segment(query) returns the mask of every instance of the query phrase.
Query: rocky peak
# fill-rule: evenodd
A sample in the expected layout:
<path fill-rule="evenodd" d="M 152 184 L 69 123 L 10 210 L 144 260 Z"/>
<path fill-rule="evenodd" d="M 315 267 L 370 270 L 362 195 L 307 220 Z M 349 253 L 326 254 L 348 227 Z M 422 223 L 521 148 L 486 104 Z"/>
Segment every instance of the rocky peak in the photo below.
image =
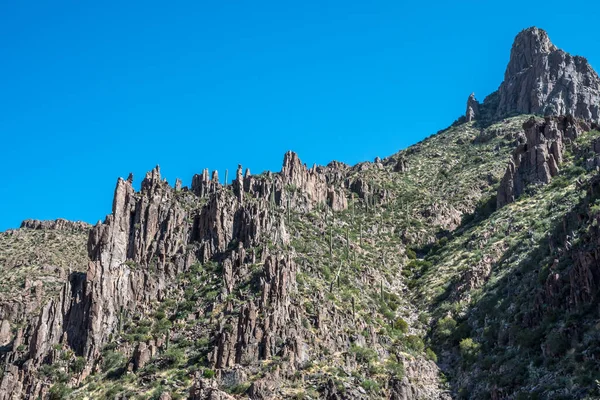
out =
<path fill-rule="evenodd" d="M 494 116 L 498 118 L 516 114 L 569 115 L 588 120 L 597 121 L 600 116 L 600 79 L 584 57 L 574 57 L 553 45 L 545 31 L 537 28 L 529 28 L 519 33 L 514 42 L 503 82 L 498 91 L 498 96 L 490 96 L 498 102 Z"/>
<path fill-rule="evenodd" d="M 472 94 L 468 99 L 466 115 L 463 120 L 468 122 L 480 117 L 494 120 L 521 114 L 552 115 L 571 115 L 577 118 L 597 122 L 600 118 L 600 78 L 584 57 L 573 56 L 552 44 L 546 31 L 535 27 L 531 27 L 520 32 L 516 37 L 512 46 L 509 62 L 505 71 L 504 80 L 497 91 L 487 96 L 483 103 L 478 103 Z"/>
<path fill-rule="evenodd" d="M 329 204 L 336 212 L 347 208 L 347 200 L 343 191 L 330 185 L 327 178 L 331 174 L 326 172 L 321 168 L 313 167 L 309 169 L 300 160 L 297 154 L 289 150 L 285 155 L 281 172 L 282 181 L 283 185 L 289 188 L 296 188 L 306 195 L 310 204 L 310 208 L 315 205 L 321 203 Z M 326 167 L 330 170 L 335 169 L 335 167 Z"/>
<path fill-rule="evenodd" d="M 161 183 L 160 167 L 158 165 L 150 171 L 146 173 L 146 174 L 141 186 L 143 191 L 150 190 L 151 190 Z"/>
<path fill-rule="evenodd" d="M 533 66 L 540 57 L 546 56 L 552 52 L 559 50 L 554 44 L 552 44 L 546 31 L 535 27 L 531 27 L 520 32 L 516 37 L 512 46 L 510 60 L 505 73 L 505 80 L 508 81 L 516 75 Z"/>
<path fill-rule="evenodd" d="M 201 197 L 205 197 L 209 194 L 215 192 L 220 185 L 219 182 L 218 172 L 215 170 L 212 174 L 212 179 L 209 179 L 209 171 L 207 168 L 203 170 L 202 174 L 197 174 L 193 176 L 192 181 L 191 188 L 194 193 Z"/>
<path fill-rule="evenodd" d="M 300 185 L 306 168 L 301 162 L 298 156 L 295 152 L 289 151 L 285 153 L 281 173 L 285 180 L 289 183 Z"/>

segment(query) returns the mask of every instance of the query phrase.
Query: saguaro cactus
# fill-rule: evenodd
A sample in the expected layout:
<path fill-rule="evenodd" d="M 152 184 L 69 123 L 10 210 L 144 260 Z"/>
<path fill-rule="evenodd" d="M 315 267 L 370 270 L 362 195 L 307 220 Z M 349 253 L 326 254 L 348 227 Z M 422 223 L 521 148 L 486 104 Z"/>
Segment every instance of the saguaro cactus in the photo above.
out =
<path fill-rule="evenodd" d="M 330 231 L 329 250 L 330 258 L 332 255 L 333 240 L 332 231 L 332 225 L 330 225 Z"/>

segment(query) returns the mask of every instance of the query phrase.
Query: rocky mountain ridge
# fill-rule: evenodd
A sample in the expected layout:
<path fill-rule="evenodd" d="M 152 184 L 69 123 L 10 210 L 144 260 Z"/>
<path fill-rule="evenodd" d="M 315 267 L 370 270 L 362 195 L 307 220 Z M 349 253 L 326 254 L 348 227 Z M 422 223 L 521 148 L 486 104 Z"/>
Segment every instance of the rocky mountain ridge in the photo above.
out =
<path fill-rule="evenodd" d="M 596 253 L 600 152 L 600 132 L 596 131 L 598 78 L 585 62 L 556 49 L 542 29 L 530 28 L 517 35 L 503 85 L 481 105 L 470 95 L 465 120 L 390 157 L 350 166 L 338 162 L 307 168 L 294 152 L 286 152 L 280 172 L 253 175 L 239 165 L 232 183 L 220 184 L 217 172 L 194 175 L 190 188 L 163 180 L 158 166 L 147 173 L 136 192 L 132 176 L 117 181 L 111 214 L 94 226 L 70 221 L 24 221 L 20 229 L 0 234 L 0 270 L 12 277 L 0 300 L 0 359 L 4 367 L 0 382 L 0 400 L 27 398 L 222 399 L 323 398 L 327 399 L 578 398 L 595 395 L 594 379 L 600 379 L 595 347 L 600 258 Z M 562 114 L 571 115 L 534 116 L 525 114 Z"/>

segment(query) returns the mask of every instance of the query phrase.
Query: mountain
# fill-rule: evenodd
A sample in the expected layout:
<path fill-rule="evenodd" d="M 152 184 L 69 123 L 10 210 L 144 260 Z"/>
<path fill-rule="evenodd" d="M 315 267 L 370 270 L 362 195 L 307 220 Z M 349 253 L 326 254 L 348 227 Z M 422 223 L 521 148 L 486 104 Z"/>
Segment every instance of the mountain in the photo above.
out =
<path fill-rule="evenodd" d="M 520 32 L 515 39 L 511 51 L 510 58 L 503 81 L 498 90 L 487 97 L 480 108 L 492 118 L 501 118 L 521 114 L 560 115 L 570 115 L 574 117 L 596 122 L 600 117 L 600 78 L 584 57 L 571 55 L 553 45 L 544 30 L 533 27 Z"/>
<path fill-rule="evenodd" d="M 136 192 L 133 175 L 117 181 L 111 214 L 94 226 L 68 221 L 25 221 L 20 228 L 0 234 L 0 270 L 5 278 L 0 287 L 0 359 L 4 367 L 0 383 L 0 400 L 17 399 L 279 399 L 454 399 L 588 399 L 600 397 L 598 294 L 600 287 L 600 175 L 600 133 L 597 129 L 599 79 L 586 61 L 557 49 L 541 29 L 531 28 L 517 34 L 503 84 L 481 104 L 470 95 L 466 115 L 446 129 L 392 156 L 351 166 L 338 162 L 308 168 L 293 151 L 285 154 L 280 172 L 255 175 L 239 166 L 232 182 L 222 185 L 216 171 L 194 175 L 190 188 L 163 180 L 158 166 L 147 173 Z"/>

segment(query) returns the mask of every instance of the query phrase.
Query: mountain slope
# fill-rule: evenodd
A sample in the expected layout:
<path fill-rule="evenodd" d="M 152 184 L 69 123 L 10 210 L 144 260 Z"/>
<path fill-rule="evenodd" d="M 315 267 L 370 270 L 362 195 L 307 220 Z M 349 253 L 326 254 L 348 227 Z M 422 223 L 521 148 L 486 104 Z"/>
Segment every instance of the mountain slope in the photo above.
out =
<path fill-rule="evenodd" d="M 40 269 L 22 267 L 33 252 L 15 251 L 13 235 L 26 235 L 45 251 L 36 263 L 59 263 L 58 277 L 45 279 L 53 286 L 27 312 L 3 313 L 1 359 L 5 366 L 0 385 L 0 400 L 23 398 L 136 398 L 140 399 L 321 398 L 331 399 L 580 398 L 596 395 L 596 296 L 600 283 L 597 226 L 600 154 L 600 134 L 595 129 L 595 98 L 579 94 L 592 93 L 598 82 L 585 67 L 573 76 L 570 63 L 552 61 L 573 59 L 550 43 L 545 32 L 532 28 L 518 34 L 501 89 L 481 104 L 469 97 L 466 116 L 450 127 L 390 157 L 350 166 L 336 162 L 307 169 L 294 152 L 285 153 L 281 172 L 252 175 L 239 166 L 234 181 L 224 186 L 206 170 L 193 177 L 191 187 L 169 186 L 157 167 L 144 176 L 140 192 L 133 189 L 133 176 L 117 181 L 112 212 L 102 223 L 56 236 L 48 232 L 64 223 L 25 223 L 23 229 L 1 235 L 5 267 L 22 277 Z M 538 93 L 530 82 L 559 82 L 566 89 L 555 96 Z M 557 104 L 576 116 L 539 118 L 526 114 L 554 112 Z M 12 287 L 0 301 L 3 310 L 20 295 L 21 287 Z M 68 276 L 59 277 L 67 265 L 76 265 Z M 522 95 L 540 102 L 533 108 Z M 584 85 L 564 84 L 569 78 Z"/>

